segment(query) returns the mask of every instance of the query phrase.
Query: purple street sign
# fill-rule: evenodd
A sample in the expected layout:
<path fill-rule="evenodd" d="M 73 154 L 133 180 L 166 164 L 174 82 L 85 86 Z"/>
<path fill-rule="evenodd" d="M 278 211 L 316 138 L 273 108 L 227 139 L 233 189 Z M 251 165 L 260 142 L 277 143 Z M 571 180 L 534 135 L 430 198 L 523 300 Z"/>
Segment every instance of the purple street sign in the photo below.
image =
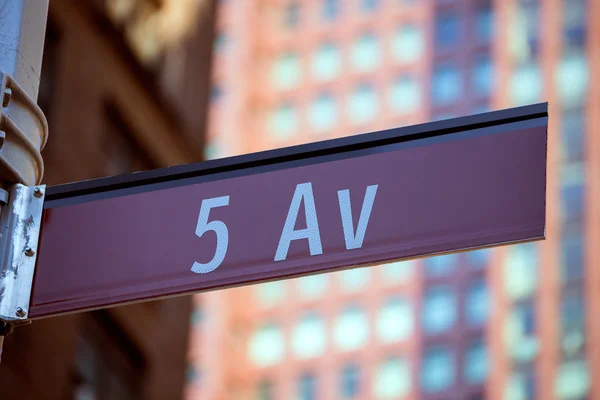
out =
<path fill-rule="evenodd" d="M 35 318 L 125 303 L 329 271 L 363 265 L 544 238 L 547 123 L 547 104 L 538 105 L 455 119 L 197 164 L 48 188 L 29 316 Z"/>

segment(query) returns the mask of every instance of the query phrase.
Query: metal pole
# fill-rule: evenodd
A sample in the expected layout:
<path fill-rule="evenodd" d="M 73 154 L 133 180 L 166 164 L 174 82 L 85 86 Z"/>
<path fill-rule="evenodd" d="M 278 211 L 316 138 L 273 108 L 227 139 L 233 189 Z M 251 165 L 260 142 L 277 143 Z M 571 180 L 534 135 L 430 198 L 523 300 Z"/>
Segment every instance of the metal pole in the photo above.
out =
<path fill-rule="evenodd" d="M 0 0 L 0 190 L 5 193 L 9 192 L 12 186 L 16 184 L 35 185 L 41 181 L 43 173 L 43 161 L 40 153 L 47 139 L 48 128 L 44 115 L 36 104 L 38 95 L 49 0 Z M 6 289 L 14 289 L 13 283 L 6 279 L 6 260 L 11 238 L 10 236 L 0 239 L 0 306 L 4 301 L 11 300 L 5 298 Z M 0 327 L 3 334 L 9 332 L 14 323 L 20 323 L 18 313 L 16 317 L 12 316 L 0 315 Z M 0 358 L 2 351 L 3 337 L 0 333 Z M 13 270 L 11 280 L 19 279 Z"/>

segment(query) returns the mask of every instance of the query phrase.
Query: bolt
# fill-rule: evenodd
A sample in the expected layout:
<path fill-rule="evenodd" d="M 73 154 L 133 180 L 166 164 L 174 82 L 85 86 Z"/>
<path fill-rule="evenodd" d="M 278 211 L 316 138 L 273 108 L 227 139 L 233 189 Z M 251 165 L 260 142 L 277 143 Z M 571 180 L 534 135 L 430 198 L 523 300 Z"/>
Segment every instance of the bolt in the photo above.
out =
<path fill-rule="evenodd" d="M 31 247 L 27 246 L 24 250 L 25 255 L 30 257 L 34 255 L 35 253 L 35 252 Z"/>
<path fill-rule="evenodd" d="M 35 197 L 38 198 L 42 197 L 44 194 L 43 190 L 38 187 L 35 187 L 33 192 Z"/>
<path fill-rule="evenodd" d="M 11 99 L 12 92 L 10 88 L 7 88 L 3 95 L 2 102 L 2 107 L 6 108 L 9 104 Z"/>
<path fill-rule="evenodd" d="M 25 310 L 20 307 L 18 307 L 16 311 L 16 315 L 21 318 L 26 316 L 26 314 Z"/>

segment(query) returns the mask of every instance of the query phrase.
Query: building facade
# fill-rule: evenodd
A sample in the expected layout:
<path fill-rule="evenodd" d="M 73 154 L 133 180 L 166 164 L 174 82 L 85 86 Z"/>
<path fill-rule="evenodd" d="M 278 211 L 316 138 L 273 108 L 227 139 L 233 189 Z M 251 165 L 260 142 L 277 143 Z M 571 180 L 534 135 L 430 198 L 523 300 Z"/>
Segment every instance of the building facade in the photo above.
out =
<path fill-rule="evenodd" d="M 595 243 L 600 239 L 600 140 L 595 133 L 600 125 L 600 50 L 600 2 L 595 0 L 461 0 L 439 1 L 389 0 L 226 0 L 218 5 L 206 156 L 212 158 L 250 152 L 545 101 L 549 102 L 547 238 L 544 242 L 403 262 L 204 294 L 195 298 L 186 393 L 187 399 L 506 399 L 600 399 L 600 298 L 599 250 Z"/>
<path fill-rule="evenodd" d="M 210 65 L 214 4 L 208 1 L 135 0 L 118 2 L 105 0 L 52 0 L 50 4 L 40 89 L 38 101 L 48 119 L 50 131 L 49 143 L 43 152 L 46 170 L 44 183 L 50 185 L 202 160 Z M 179 298 L 41 320 L 17 329 L 5 339 L 0 369 L 0 399 L 66 399 L 89 400 L 120 399 L 180 399 L 185 378 L 186 354 L 191 298 Z"/>

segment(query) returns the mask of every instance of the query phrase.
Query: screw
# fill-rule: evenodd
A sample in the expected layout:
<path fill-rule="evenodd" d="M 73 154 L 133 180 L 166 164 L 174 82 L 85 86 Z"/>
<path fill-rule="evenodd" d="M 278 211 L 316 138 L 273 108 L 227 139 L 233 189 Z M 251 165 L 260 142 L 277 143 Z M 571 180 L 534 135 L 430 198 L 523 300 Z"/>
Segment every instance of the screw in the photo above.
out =
<path fill-rule="evenodd" d="M 37 198 L 39 198 L 43 196 L 44 194 L 43 190 L 38 187 L 35 187 L 34 190 L 34 196 Z"/>
<path fill-rule="evenodd" d="M 25 310 L 20 307 L 18 307 L 16 311 L 16 315 L 21 318 L 26 316 L 26 314 Z"/>
<path fill-rule="evenodd" d="M 24 250 L 25 255 L 30 257 L 34 255 L 35 253 L 35 252 L 31 247 L 27 246 Z"/>

